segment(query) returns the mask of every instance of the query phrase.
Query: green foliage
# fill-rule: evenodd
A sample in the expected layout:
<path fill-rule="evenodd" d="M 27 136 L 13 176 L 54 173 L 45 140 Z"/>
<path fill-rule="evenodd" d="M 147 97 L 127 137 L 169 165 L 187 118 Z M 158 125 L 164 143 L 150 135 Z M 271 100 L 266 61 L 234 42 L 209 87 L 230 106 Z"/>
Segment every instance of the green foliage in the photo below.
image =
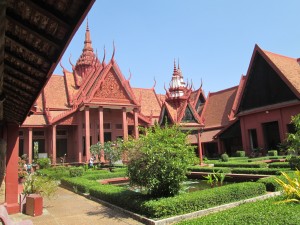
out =
<path fill-rule="evenodd" d="M 291 169 L 296 170 L 294 169 L 298 169 L 299 171 L 300 167 L 300 156 L 292 155 L 287 158 Z"/>
<path fill-rule="evenodd" d="M 40 169 L 45 169 L 50 167 L 51 165 L 51 160 L 48 158 L 39 158 L 41 159 L 37 159 L 37 164 L 38 164 Z"/>
<path fill-rule="evenodd" d="M 222 186 L 226 175 L 225 174 L 225 173 L 218 171 L 217 172 L 213 171 L 213 173 L 211 173 L 206 176 L 203 177 L 207 180 L 207 182 L 211 187 L 218 186 Z"/>
<path fill-rule="evenodd" d="M 243 204 L 237 207 L 198 218 L 178 223 L 178 225 L 194 225 L 199 224 L 203 225 L 220 224 L 224 225 L 241 224 L 245 224 L 262 225 L 260 224 L 273 225 L 282 224 L 289 225 L 300 224 L 300 218 L 298 213 L 295 213 L 300 211 L 300 204 L 273 204 L 282 199 L 281 197 L 273 198 L 261 201 Z"/>
<path fill-rule="evenodd" d="M 275 169 L 277 168 L 270 169 L 272 168 L 235 168 L 230 172 L 240 174 L 252 174 L 269 175 L 280 175 L 282 170 L 288 170 L 287 168 L 283 169 L 281 168 Z"/>
<path fill-rule="evenodd" d="M 225 153 L 221 155 L 221 161 L 224 162 L 228 162 L 229 160 L 229 156 Z"/>
<path fill-rule="evenodd" d="M 23 186 L 23 192 L 25 195 L 34 194 L 39 194 L 43 196 L 43 197 L 50 198 L 54 196 L 56 191 L 57 191 L 58 185 L 59 184 L 55 181 L 47 177 L 37 176 L 39 175 L 34 174 L 30 174 L 30 175 L 26 177 L 26 180 Z"/>
<path fill-rule="evenodd" d="M 288 162 L 273 162 L 275 163 L 271 163 L 267 166 L 270 168 L 290 168 L 290 166 Z"/>
<path fill-rule="evenodd" d="M 258 183 L 247 182 L 245 183 L 237 183 L 220 187 L 182 194 L 174 197 L 164 198 L 159 199 L 155 200 L 151 200 L 144 203 L 142 211 L 148 216 L 152 218 L 160 218 L 184 214 L 200 210 L 205 209 L 219 205 L 244 199 L 260 195 L 265 193 L 265 185 Z"/>
<path fill-rule="evenodd" d="M 112 178 L 119 177 L 124 177 L 126 176 L 126 172 L 123 171 L 115 172 L 104 171 L 105 173 L 86 174 L 83 176 L 85 179 L 92 180 L 96 180 Z"/>
<path fill-rule="evenodd" d="M 62 185 L 67 187 L 71 189 L 79 191 L 83 193 L 89 193 L 90 188 L 94 186 L 100 186 L 100 184 L 96 181 L 92 180 L 88 180 L 84 178 L 80 177 L 75 177 L 71 178 L 62 178 L 61 183 Z"/>
<path fill-rule="evenodd" d="M 278 154 L 277 150 L 269 150 L 268 152 L 268 156 L 278 156 Z"/>
<path fill-rule="evenodd" d="M 71 167 L 69 170 L 70 177 L 77 177 L 82 176 L 84 172 L 84 168 L 80 167 Z"/>
<path fill-rule="evenodd" d="M 222 167 L 211 167 L 189 166 L 188 169 L 189 171 L 194 172 L 210 172 L 219 171 L 223 173 L 231 173 L 231 169 L 230 168 Z"/>
<path fill-rule="evenodd" d="M 300 202 L 300 171 L 298 170 L 296 171 L 295 172 L 295 176 L 294 178 L 290 177 L 287 173 L 283 172 L 282 173 L 282 174 L 287 181 L 287 182 L 281 179 L 277 178 L 275 178 L 275 181 L 281 185 L 283 189 L 283 193 L 284 193 L 286 199 L 283 201 L 281 202 Z"/>
<path fill-rule="evenodd" d="M 276 182 L 274 178 L 276 177 L 272 176 L 271 177 L 261 178 L 256 182 L 261 183 L 265 185 L 266 186 L 266 190 L 269 192 L 274 192 L 282 190 L 281 186 Z"/>
<path fill-rule="evenodd" d="M 59 180 L 63 177 L 69 177 L 69 169 L 68 167 L 60 166 L 55 166 L 57 167 L 53 167 L 46 169 L 41 169 L 36 171 L 37 174 L 43 176 L 47 176 L 52 179 Z"/>
<path fill-rule="evenodd" d="M 90 152 L 94 155 L 99 157 L 102 149 L 104 153 L 105 160 L 109 161 L 110 166 L 114 166 L 112 165 L 117 161 L 121 159 L 122 154 L 124 150 L 123 145 L 123 140 L 118 138 L 117 141 L 113 142 L 109 141 L 102 144 L 99 142 L 96 144 L 91 146 L 90 148 Z"/>
<path fill-rule="evenodd" d="M 245 151 L 236 151 L 235 156 L 238 157 L 245 157 Z"/>
<path fill-rule="evenodd" d="M 141 135 L 138 140 L 132 140 L 125 144 L 128 150 L 128 174 L 131 184 L 144 187 L 149 195 L 154 196 L 172 196 L 177 194 L 180 189 L 180 183 L 185 180 L 188 166 L 192 164 L 195 156 L 194 149 L 192 146 L 187 143 L 187 134 L 180 131 L 179 127 L 175 126 L 162 128 L 157 125 L 153 127 L 145 130 L 146 135 Z"/>
<path fill-rule="evenodd" d="M 225 163 L 215 163 L 214 165 L 217 167 L 230 167 L 234 168 L 232 167 L 248 168 L 265 168 L 268 166 L 266 165 L 268 164 L 259 162 L 253 163 L 244 163 L 238 162 L 240 163 L 232 162 L 225 162 L 227 163 L 223 162 Z"/>

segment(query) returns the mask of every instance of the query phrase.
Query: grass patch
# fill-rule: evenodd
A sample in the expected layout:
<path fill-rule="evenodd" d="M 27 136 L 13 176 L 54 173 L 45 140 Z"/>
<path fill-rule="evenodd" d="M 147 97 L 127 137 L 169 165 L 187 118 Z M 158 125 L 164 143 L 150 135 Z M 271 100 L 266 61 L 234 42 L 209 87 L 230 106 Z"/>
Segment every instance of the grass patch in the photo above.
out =
<path fill-rule="evenodd" d="M 284 199 L 280 196 L 281 197 L 272 198 L 265 200 L 252 203 L 247 203 L 231 209 L 206 216 L 200 218 L 181 222 L 177 225 L 189 225 L 204 224 L 202 225 L 219 224 L 227 225 L 236 224 L 260 224 L 273 225 L 282 224 L 289 225 L 300 224 L 300 218 L 297 212 L 300 212 L 300 204 L 293 203 L 285 204 L 274 204 L 277 202 Z"/>

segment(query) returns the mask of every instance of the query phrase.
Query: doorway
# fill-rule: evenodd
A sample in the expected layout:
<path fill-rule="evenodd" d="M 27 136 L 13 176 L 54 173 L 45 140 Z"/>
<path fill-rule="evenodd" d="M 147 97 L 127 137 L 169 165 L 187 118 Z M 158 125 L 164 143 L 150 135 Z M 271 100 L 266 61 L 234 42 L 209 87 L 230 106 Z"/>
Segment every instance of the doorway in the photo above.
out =
<path fill-rule="evenodd" d="M 273 122 L 264 123 L 262 124 L 263 128 L 265 145 L 265 149 L 269 150 L 273 150 L 278 149 L 278 145 L 281 141 L 280 142 L 279 126 L 277 121 L 273 121 Z"/>

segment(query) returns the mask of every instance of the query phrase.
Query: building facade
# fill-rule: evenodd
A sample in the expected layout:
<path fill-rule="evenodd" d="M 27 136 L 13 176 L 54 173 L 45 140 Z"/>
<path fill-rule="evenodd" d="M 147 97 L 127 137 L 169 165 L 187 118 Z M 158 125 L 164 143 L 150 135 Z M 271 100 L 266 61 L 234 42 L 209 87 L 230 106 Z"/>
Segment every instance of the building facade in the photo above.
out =
<path fill-rule="evenodd" d="M 189 142 L 195 146 L 197 155 L 201 156 L 215 157 L 225 152 L 232 156 L 238 150 L 245 150 L 249 156 L 253 149 L 261 148 L 265 154 L 267 150 L 276 149 L 279 143 L 283 142 L 291 128 L 290 121 L 292 116 L 300 112 L 300 67 L 297 60 L 265 51 L 256 46 L 246 75 L 241 77 L 239 85 L 213 93 L 209 93 L 206 98 L 201 86 L 195 90 L 192 84 L 185 84 L 179 63 L 174 62 L 174 68 L 169 87 L 164 95 L 155 93 L 155 85 L 148 89 L 131 87 L 130 82 L 131 74 L 127 80 L 119 68 L 114 58 L 115 49 L 107 64 L 105 53 L 101 62 L 93 50 L 89 27 L 87 26 L 82 54 L 74 66 L 70 59 L 73 71 L 67 71 L 62 64 L 63 76 L 53 75 L 36 102 L 34 114 L 27 118 L 19 131 L 20 145 L 19 155 L 26 154 L 32 163 L 34 145 L 40 153 L 46 153 L 55 165 L 62 158 L 68 162 L 86 162 L 90 157 L 90 146 L 99 142 L 113 141 L 119 138 L 128 139 L 129 134 L 137 139 L 139 135 L 138 126 L 146 127 L 153 126 L 155 122 L 162 124 L 178 124 L 184 132 L 189 132 Z"/>

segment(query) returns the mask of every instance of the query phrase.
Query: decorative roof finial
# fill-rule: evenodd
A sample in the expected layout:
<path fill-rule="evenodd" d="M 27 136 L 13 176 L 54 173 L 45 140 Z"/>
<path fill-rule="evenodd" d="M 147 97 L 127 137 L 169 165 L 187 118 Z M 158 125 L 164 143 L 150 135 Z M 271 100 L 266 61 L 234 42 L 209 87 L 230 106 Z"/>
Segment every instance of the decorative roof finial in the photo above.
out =
<path fill-rule="evenodd" d="M 87 24 L 85 36 L 84 47 L 83 51 L 93 51 L 92 44 L 91 46 L 92 42 L 90 37 L 90 33 L 88 23 L 88 18 L 87 20 Z"/>
<path fill-rule="evenodd" d="M 104 48 L 104 53 L 102 63 L 103 65 L 105 62 L 106 52 L 105 45 Z"/>
<path fill-rule="evenodd" d="M 115 45 L 113 40 L 113 53 L 111 59 L 112 60 L 114 60 L 115 50 Z"/>
<path fill-rule="evenodd" d="M 175 57 L 174 60 L 174 75 L 177 71 L 176 64 Z"/>
<path fill-rule="evenodd" d="M 156 80 L 154 76 L 154 84 L 152 88 L 153 89 L 154 89 L 156 85 Z"/>

